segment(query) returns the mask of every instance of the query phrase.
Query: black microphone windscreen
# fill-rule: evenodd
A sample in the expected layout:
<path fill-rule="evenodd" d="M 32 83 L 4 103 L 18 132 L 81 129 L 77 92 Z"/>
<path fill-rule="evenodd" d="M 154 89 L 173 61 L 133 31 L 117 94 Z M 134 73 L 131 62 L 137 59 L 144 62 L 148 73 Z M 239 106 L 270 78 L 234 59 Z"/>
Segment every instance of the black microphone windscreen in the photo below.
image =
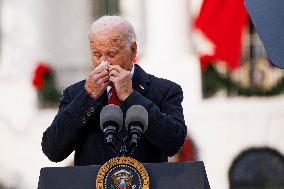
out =
<path fill-rule="evenodd" d="M 143 106 L 139 105 L 133 105 L 128 109 L 126 113 L 125 124 L 126 130 L 130 129 L 128 127 L 129 123 L 134 122 L 139 122 L 143 124 L 144 127 L 143 130 L 144 133 L 147 129 L 148 125 L 148 112 Z"/>
<path fill-rule="evenodd" d="M 119 106 L 118 106 L 111 104 L 103 107 L 100 114 L 100 126 L 102 130 L 104 129 L 103 127 L 105 122 L 113 122 L 117 123 L 119 127 L 118 131 L 122 128 L 123 122 L 123 113 Z"/>

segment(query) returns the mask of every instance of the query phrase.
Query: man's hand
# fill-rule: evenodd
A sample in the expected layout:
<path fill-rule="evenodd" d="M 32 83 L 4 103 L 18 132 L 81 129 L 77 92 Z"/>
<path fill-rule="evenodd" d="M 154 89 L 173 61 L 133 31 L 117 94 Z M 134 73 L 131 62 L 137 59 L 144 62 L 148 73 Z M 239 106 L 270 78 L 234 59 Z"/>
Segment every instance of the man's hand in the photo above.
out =
<path fill-rule="evenodd" d="M 96 67 L 89 75 L 87 79 L 85 84 L 85 88 L 89 95 L 96 100 L 101 96 L 106 89 L 109 83 L 109 74 L 108 70 L 103 68 L 99 66 L 100 67 Z"/>
<path fill-rule="evenodd" d="M 118 98 L 122 101 L 123 101 L 133 92 L 131 75 L 130 71 L 127 71 L 121 68 L 120 66 L 116 65 L 110 65 L 109 68 L 109 81 L 113 82 L 114 85 L 117 93 Z"/>

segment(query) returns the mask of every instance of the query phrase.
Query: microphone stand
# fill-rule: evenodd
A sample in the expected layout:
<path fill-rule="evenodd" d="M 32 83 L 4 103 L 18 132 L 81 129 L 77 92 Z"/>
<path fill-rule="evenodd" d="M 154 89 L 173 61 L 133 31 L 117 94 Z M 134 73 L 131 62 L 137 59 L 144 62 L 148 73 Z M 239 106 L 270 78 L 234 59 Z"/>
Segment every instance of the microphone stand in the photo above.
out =
<path fill-rule="evenodd" d="M 136 144 L 135 146 L 131 147 L 131 152 L 129 156 L 131 156 L 137 146 Z"/>
<path fill-rule="evenodd" d="M 119 152 L 117 146 L 113 143 L 115 142 L 111 143 L 106 143 L 109 145 L 107 145 L 116 155 L 117 156 L 124 157 L 128 156 L 128 150 L 126 145 L 126 141 L 128 138 L 128 136 L 127 136 L 123 139 L 120 138 L 116 136 L 115 138 L 119 141 L 123 142 L 122 143 L 122 147 L 121 145 Z M 132 151 L 130 155 L 131 155 L 133 151 Z"/>
<path fill-rule="evenodd" d="M 124 139 L 120 139 L 122 142 L 123 143 L 120 149 L 120 153 L 119 156 L 126 157 L 128 153 L 127 146 L 126 145 L 126 141 L 128 138 L 128 137 L 127 135 Z"/>
<path fill-rule="evenodd" d="M 114 142 L 110 144 L 111 143 L 107 143 L 109 144 L 108 146 L 117 156 L 122 157 L 130 156 L 132 155 L 134 151 L 137 146 L 137 143 L 134 147 L 134 145 L 130 145 L 130 149 L 127 148 L 126 142 L 129 138 L 129 136 L 127 136 L 122 139 L 116 136 L 115 138 L 119 141 L 123 142 L 122 143 L 122 147 L 121 145 L 119 152 L 117 147 L 114 143 Z"/>
<path fill-rule="evenodd" d="M 134 151 L 137 146 L 137 143 L 135 146 L 131 145 L 130 144 L 130 149 L 127 148 L 126 141 L 129 140 L 129 136 L 127 136 L 122 140 L 123 139 L 118 139 L 123 143 L 120 149 L 120 154 L 118 155 L 123 157 L 127 156 L 131 156 L 132 155 Z"/>

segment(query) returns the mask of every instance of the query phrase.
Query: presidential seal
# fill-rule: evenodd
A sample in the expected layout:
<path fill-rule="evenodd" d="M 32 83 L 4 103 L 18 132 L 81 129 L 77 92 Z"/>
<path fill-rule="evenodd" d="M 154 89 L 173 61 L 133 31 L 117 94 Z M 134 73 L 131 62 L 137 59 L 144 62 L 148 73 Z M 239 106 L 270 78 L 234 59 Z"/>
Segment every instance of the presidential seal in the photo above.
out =
<path fill-rule="evenodd" d="M 143 165 L 141 163 L 134 159 L 129 157 L 118 157 L 110 160 L 105 163 L 100 169 L 97 176 L 96 183 L 96 188 L 99 189 L 149 189 L 149 177 L 147 172 Z"/>

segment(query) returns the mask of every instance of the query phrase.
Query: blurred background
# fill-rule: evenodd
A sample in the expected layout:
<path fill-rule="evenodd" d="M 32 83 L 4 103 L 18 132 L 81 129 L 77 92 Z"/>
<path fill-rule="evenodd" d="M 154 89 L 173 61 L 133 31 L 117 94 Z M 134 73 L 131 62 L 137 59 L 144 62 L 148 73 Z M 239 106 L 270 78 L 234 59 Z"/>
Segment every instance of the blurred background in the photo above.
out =
<path fill-rule="evenodd" d="M 136 63 L 152 74 L 175 81 L 182 86 L 184 93 L 183 105 L 185 118 L 188 128 L 188 137 L 183 149 L 170 161 L 185 161 L 200 160 L 204 162 L 211 188 L 225 189 L 230 188 L 284 188 L 284 141 L 283 137 L 284 129 L 284 71 L 272 65 L 247 13 L 242 0 L 75 0 L 47 1 L 41 0 L 0 0 L 0 189 L 36 189 L 41 167 L 72 165 L 73 154 L 66 160 L 57 164 L 49 161 L 41 151 L 41 139 L 43 131 L 50 125 L 58 109 L 58 102 L 63 89 L 75 82 L 85 79 L 92 68 L 87 34 L 90 24 L 102 15 L 121 15 L 130 21 L 135 28 L 138 40 L 138 52 Z"/>

